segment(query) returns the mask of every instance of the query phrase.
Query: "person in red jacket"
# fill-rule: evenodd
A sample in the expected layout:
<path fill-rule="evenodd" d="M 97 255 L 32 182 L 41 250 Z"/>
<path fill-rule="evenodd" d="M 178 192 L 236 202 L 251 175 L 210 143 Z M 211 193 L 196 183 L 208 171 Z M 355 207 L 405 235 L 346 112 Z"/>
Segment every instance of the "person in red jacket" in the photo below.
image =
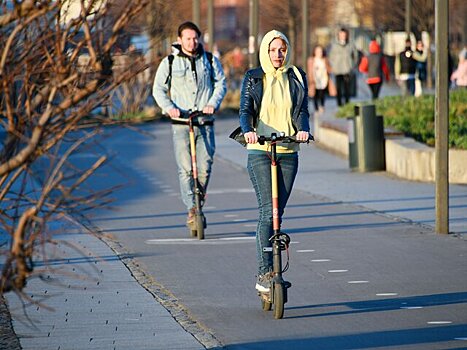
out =
<path fill-rule="evenodd" d="M 384 76 L 388 82 L 390 78 L 389 75 L 389 69 L 381 52 L 380 47 L 376 40 L 372 40 L 369 45 L 369 55 L 363 57 L 360 63 L 359 67 L 359 71 L 368 75 L 366 81 L 371 91 L 372 95 L 372 99 L 377 99 L 383 82 L 383 78 Z"/>

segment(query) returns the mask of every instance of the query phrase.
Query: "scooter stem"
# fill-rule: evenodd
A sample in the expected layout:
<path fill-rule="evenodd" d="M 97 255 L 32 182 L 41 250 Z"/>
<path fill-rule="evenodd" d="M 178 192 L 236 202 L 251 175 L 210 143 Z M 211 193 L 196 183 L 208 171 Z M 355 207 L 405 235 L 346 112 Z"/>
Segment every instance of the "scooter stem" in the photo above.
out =
<path fill-rule="evenodd" d="M 280 233 L 279 203 L 278 184 L 276 157 L 277 159 L 276 150 L 276 143 L 271 141 L 271 176 L 272 204 L 273 226 L 273 230 L 274 234 Z"/>
<path fill-rule="evenodd" d="M 196 149 L 194 132 L 192 120 L 190 120 L 189 127 L 190 150 L 191 154 L 192 170 L 193 174 L 193 178 L 196 182 L 198 178 L 197 166 L 196 155 Z"/>

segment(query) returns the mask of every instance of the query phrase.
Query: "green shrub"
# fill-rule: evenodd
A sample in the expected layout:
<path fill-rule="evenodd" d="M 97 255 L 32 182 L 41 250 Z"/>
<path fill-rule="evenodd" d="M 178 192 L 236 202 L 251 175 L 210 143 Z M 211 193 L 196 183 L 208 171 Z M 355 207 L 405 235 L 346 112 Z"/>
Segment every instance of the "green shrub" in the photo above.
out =
<path fill-rule="evenodd" d="M 435 142 L 434 101 L 434 96 L 428 94 L 427 96 L 415 97 L 390 96 L 379 99 L 374 102 L 376 107 L 377 115 L 384 115 L 384 124 L 404 133 L 404 134 L 430 146 L 434 146 Z M 449 147 L 460 149 L 467 149 L 467 89 L 450 91 L 449 116 Z M 354 109 L 355 103 L 350 103 L 338 109 L 337 117 L 346 117 L 354 115 Z"/>

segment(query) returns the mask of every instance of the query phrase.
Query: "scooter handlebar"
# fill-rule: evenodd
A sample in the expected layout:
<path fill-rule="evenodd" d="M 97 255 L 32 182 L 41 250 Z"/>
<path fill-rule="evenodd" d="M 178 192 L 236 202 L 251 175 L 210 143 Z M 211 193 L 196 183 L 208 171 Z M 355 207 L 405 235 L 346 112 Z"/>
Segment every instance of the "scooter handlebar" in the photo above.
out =
<path fill-rule="evenodd" d="M 195 121 L 199 117 L 203 118 L 203 121 L 199 123 L 201 125 L 207 122 L 211 122 L 211 124 L 214 120 L 214 118 L 212 114 L 207 114 L 201 111 L 189 111 L 187 112 L 181 112 L 181 113 L 180 117 L 172 118 L 170 118 L 171 120 L 176 122 L 189 124 L 190 119 L 191 120 Z"/>
<path fill-rule="evenodd" d="M 262 135 L 258 136 L 258 143 L 263 144 L 266 142 L 272 142 L 293 143 L 309 143 L 310 141 L 314 141 L 314 136 L 310 133 L 309 132 L 309 137 L 307 141 L 303 141 L 299 140 L 296 139 L 296 136 L 285 136 L 285 132 L 280 132 L 278 135 L 274 133 L 270 136 L 266 136 Z"/>

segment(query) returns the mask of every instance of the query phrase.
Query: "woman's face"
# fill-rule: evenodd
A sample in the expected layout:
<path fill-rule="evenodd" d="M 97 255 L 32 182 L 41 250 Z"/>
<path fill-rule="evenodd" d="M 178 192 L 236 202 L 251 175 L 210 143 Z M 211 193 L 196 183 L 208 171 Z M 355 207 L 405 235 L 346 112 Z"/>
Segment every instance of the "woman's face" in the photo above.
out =
<path fill-rule="evenodd" d="M 322 48 L 318 46 L 318 47 L 315 48 L 315 57 L 322 58 L 323 56 L 323 50 Z"/>
<path fill-rule="evenodd" d="M 281 67 L 284 63 L 287 51 L 287 47 L 283 40 L 279 38 L 276 38 L 270 43 L 269 48 L 269 56 L 273 65 L 276 69 Z"/>

